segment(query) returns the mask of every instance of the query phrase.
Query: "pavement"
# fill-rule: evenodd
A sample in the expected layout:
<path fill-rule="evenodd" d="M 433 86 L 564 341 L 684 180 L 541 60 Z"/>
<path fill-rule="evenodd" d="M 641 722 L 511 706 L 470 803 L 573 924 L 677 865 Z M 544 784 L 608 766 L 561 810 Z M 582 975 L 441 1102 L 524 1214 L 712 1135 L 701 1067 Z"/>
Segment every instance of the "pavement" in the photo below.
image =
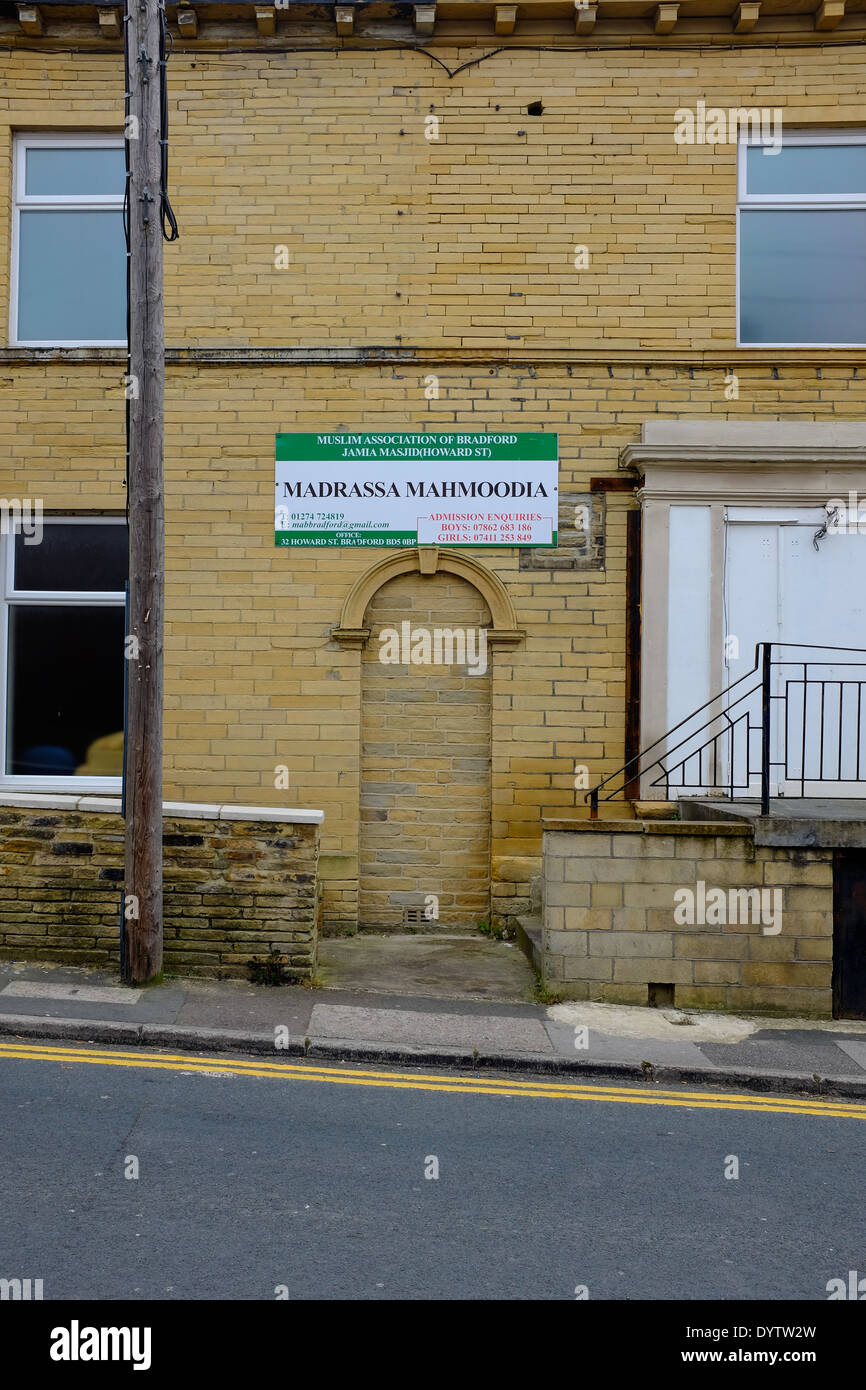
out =
<path fill-rule="evenodd" d="M 0 1037 L 24 1037 L 183 1050 L 437 1066 L 637 1079 L 644 1083 L 714 1084 L 761 1090 L 866 1097 L 866 1022 L 771 1018 L 569 1002 L 550 1006 L 519 998 L 481 998 L 468 987 L 461 994 L 453 978 L 426 995 L 345 988 L 267 987 L 240 982 L 183 978 L 138 990 L 123 987 L 115 975 L 102 971 L 14 962 L 0 965 Z M 494 953 L 513 955 L 517 996 L 525 990 L 521 953 L 507 943 L 483 942 Z"/>
<path fill-rule="evenodd" d="M 359 933 L 349 938 L 322 938 L 319 942 L 317 975 L 322 986 L 365 993 L 450 997 L 532 1003 L 535 992 L 535 976 L 521 950 L 511 943 L 492 940 L 481 935 L 438 931 L 434 933 L 390 934 Z"/>

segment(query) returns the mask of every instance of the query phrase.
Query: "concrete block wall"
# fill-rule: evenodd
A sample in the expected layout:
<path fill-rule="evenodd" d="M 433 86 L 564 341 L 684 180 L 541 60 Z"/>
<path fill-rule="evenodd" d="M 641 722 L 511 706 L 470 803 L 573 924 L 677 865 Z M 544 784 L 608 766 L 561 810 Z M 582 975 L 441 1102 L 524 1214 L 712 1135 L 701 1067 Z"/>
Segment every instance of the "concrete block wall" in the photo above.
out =
<path fill-rule="evenodd" d="M 729 823 L 707 824 L 655 821 L 545 822 L 543 972 L 549 988 L 567 998 L 647 1005 L 650 984 L 673 985 L 675 1006 L 830 1016 L 833 932 L 833 850 L 756 847 L 751 826 Z M 731 889 L 780 890 L 779 932 L 766 932 L 762 923 L 741 912 L 739 920 L 716 925 L 676 921 L 677 890 L 688 889 L 698 897 L 698 884 L 723 890 L 727 899 Z"/>
<path fill-rule="evenodd" d="M 311 979 L 316 963 L 316 878 L 321 812 L 166 803 L 163 824 L 165 970 L 188 975 L 247 977 L 246 962 L 277 950 L 288 958 L 287 975 L 294 980 Z M 124 830 L 119 801 L 112 798 L 0 794 L 0 958 L 111 966 L 119 964 L 120 900 L 123 886 Z"/>

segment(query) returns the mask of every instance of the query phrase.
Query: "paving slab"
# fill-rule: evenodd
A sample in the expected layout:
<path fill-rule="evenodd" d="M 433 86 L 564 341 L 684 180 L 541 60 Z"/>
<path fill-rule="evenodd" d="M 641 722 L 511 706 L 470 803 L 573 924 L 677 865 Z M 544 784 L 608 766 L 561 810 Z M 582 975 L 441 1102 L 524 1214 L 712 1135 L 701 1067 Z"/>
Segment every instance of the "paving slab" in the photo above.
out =
<path fill-rule="evenodd" d="M 833 1037 L 816 1031 L 805 1035 L 763 1032 L 744 1043 L 728 1047 L 718 1044 L 707 1043 L 701 1045 L 701 1053 L 715 1065 L 723 1066 L 733 1064 L 748 1069 L 754 1067 L 791 1069 L 810 1075 L 824 1076 L 844 1073 L 856 1073 L 859 1069 L 858 1065 Z"/>
<path fill-rule="evenodd" d="M 235 980 L 221 981 L 195 979 L 183 982 L 184 999 L 173 1021 L 180 1026 L 267 1031 L 272 1032 L 276 1026 L 288 1027 L 290 1034 L 304 1036 L 308 1030 L 308 1023 L 315 997 L 315 991 L 299 987 L 268 987 Z"/>
<path fill-rule="evenodd" d="M 861 1068 L 866 1072 L 866 1040 L 837 1039 L 838 1046 Z"/>
<path fill-rule="evenodd" d="M 741 1016 L 705 1012 L 580 1002 L 554 1005 L 548 1010 L 550 1019 L 576 1027 L 583 1026 L 591 1033 L 598 1031 L 604 1034 L 672 1042 L 702 1043 L 706 1041 L 737 1042 L 754 1033 L 759 1026 L 757 1022 Z"/>
<path fill-rule="evenodd" d="M 529 1002 L 533 997 L 534 975 L 521 951 L 514 943 L 499 942 L 481 937 L 442 934 L 378 935 L 363 933 L 351 938 L 326 938 L 320 941 L 318 974 L 325 988 L 434 997 L 449 997 Z"/>
<path fill-rule="evenodd" d="M 123 987 L 18 980 L 10 983 L 0 990 L 0 998 L 18 997 L 79 1001 L 85 1003 L 100 1003 L 130 1007 L 136 1004 L 142 997 L 142 991 Z"/>
<path fill-rule="evenodd" d="M 536 1019 L 521 1019 L 487 1013 L 481 1014 L 436 1013 L 413 1010 L 350 1007 L 316 1003 L 309 1024 L 310 1036 L 342 1039 L 363 1038 L 370 1041 L 402 1044 L 485 1049 L 494 1049 L 500 1052 L 553 1053 L 553 1045 L 541 1021 Z"/>
<path fill-rule="evenodd" d="M 595 1064 L 608 1062 L 641 1064 L 648 1061 L 653 1067 L 665 1065 L 704 1068 L 712 1065 L 699 1046 L 679 1038 L 663 1040 L 653 1036 L 625 1035 L 604 1032 L 595 1024 L 587 1029 L 585 1034 L 576 1035 L 575 1027 L 551 1020 L 546 1026 L 551 1043 L 559 1055 Z"/>
<path fill-rule="evenodd" d="M 100 1021 L 121 1020 L 134 1023 L 174 1021 L 184 1002 L 185 990 L 172 982 L 139 990 L 123 986 L 115 973 L 82 968 L 9 962 L 0 964 L 0 1016 L 23 1013 L 59 1019 L 73 1019 L 85 1016 Z"/>

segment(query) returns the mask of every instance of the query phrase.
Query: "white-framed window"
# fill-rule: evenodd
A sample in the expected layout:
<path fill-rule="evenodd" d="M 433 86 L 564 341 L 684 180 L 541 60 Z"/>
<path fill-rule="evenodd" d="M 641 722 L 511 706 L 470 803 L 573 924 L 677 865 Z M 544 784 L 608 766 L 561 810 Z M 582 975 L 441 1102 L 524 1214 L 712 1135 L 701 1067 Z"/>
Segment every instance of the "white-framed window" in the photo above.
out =
<path fill-rule="evenodd" d="M 23 346 L 126 346 L 126 248 L 123 227 L 125 172 L 124 145 L 121 137 L 59 134 L 17 136 L 14 144 L 10 343 Z"/>
<path fill-rule="evenodd" d="M 801 346 L 844 347 L 866 345 L 866 132 L 784 132 L 780 148 L 764 147 L 757 136 L 742 137 L 738 151 L 737 270 L 738 343 L 742 346 L 794 347 Z"/>
<path fill-rule="evenodd" d="M 127 570 L 127 527 L 123 517 L 44 517 L 38 544 L 21 532 L 0 537 L 3 599 L 0 617 L 0 690 L 3 696 L 3 717 L 0 721 L 0 786 L 13 790 L 119 791 L 122 770 L 125 601 Z"/>

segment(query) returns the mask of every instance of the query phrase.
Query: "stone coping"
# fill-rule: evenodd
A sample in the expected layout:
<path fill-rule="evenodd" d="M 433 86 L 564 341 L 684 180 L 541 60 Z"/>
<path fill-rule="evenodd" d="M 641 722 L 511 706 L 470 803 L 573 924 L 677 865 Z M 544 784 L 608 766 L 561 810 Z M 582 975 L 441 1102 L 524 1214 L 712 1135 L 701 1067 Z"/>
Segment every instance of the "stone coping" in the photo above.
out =
<path fill-rule="evenodd" d="M 818 421 L 728 420 L 702 420 L 659 418 L 642 422 L 641 442 L 646 445 L 707 445 L 711 447 L 735 445 L 758 449 L 768 446 L 800 447 L 825 446 L 866 449 L 866 422 L 833 420 Z"/>
<path fill-rule="evenodd" d="M 325 818 L 322 810 L 285 809 L 259 806 L 241 806 L 225 804 L 172 802 L 167 800 L 163 805 L 163 816 L 170 819 L 203 819 L 229 821 L 255 821 L 291 824 L 321 824 Z M 0 791 L 0 807 L 29 809 L 62 810 L 120 815 L 122 802 L 120 797 L 81 796 L 61 794 L 19 793 Z"/>
<path fill-rule="evenodd" d="M 691 836 L 701 835 L 716 836 L 752 836 L 753 827 L 744 823 L 697 821 L 667 821 L 656 819 L 646 821 L 621 819 L 609 820 L 591 820 L 542 818 L 542 830 L 560 832 L 622 833 L 656 835 Z"/>

